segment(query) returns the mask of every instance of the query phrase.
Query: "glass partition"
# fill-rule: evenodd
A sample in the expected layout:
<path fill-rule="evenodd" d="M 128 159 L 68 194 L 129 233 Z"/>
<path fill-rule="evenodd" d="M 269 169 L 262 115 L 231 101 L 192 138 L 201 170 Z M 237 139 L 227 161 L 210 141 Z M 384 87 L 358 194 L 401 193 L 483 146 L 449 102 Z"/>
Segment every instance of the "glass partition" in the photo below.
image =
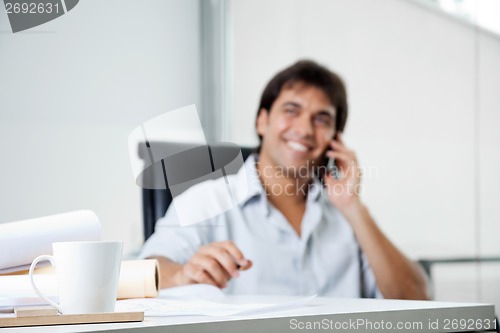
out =
<path fill-rule="evenodd" d="M 500 85 L 500 39 L 497 35 L 500 11 L 498 1 L 410 1 L 396 0 L 376 1 L 263 1 L 243 1 L 227 0 L 231 24 L 230 62 L 232 98 L 231 141 L 245 145 L 257 144 L 253 126 L 260 96 L 265 84 L 277 71 L 302 58 L 314 59 L 337 72 L 346 80 L 349 94 L 350 113 L 345 134 L 347 144 L 353 148 L 364 166 L 378 171 L 364 176 L 366 190 L 363 197 L 383 230 L 399 248 L 412 258 L 419 261 L 432 275 L 435 300 L 491 302 L 500 307 L 500 288 L 494 281 L 500 280 L 500 246 L 496 238 L 500 231 L 500 211 L 496 202 L 500 196 L 500 155 L 499 151 L 500 99 L 497 92 Z M 460 18 L 439 12 L 440 8 Z"/>

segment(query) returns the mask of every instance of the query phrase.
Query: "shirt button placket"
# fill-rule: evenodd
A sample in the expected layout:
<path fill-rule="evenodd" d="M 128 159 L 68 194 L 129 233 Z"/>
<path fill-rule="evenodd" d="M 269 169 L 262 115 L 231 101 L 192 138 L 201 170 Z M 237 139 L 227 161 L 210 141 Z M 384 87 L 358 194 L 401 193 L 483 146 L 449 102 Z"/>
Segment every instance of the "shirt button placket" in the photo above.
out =
<path fill-rule="evenodd" d="M 297 261 L 298 271 L 298 275 L 299 291 L 300 295 L 304 295 L 304 292 L 306 287 L 305 270 L 304 272 L 305 266 L 305 261 L 304 263 L 305 255 L 304 257 L 305 251 L 305 250 L 304 246 L 302 241 L 299 246 L 299 248 L 296 259 Z"/>
<path fill-rule="evenodd" d="M 311 273 L 310 269 L 310 265 L 308 265 L 307 260 L 307 240 L 301 244 L 300 260 L 301 274 L 301 295 L 306 296 L 312 295 L 312 294 L 316 293 L 315 280 Z"/>

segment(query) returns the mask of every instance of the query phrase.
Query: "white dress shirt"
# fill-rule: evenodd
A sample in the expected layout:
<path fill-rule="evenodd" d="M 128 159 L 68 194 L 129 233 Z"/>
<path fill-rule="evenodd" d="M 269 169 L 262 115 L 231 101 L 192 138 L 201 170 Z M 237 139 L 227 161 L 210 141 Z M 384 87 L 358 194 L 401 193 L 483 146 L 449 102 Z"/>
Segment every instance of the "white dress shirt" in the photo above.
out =
<path fill-rule="evenodd" d="M 207 181 L 192 187 L 180 195 L 192 198 L 192 210 L 202 210 L 208 205 L 216 204 L 218 197 L 227 196 L 228 187 L 240 200 L 232 209 L 197 224 L 181 227 L 174 205 L 170 206 L 165 216 L 157 222 L 155 232 L 144 245 L 140 257 L 163 256 L 179 263 L 185 263 L 203 245 L 218 241 L 232 240 L 242 252 L 246 258 L 252 260 L 253 266 L 247 271 L 240 272 L 240 277 L 231 279 L 223 291 L 228 294 L 318 295 L 336 297 L 383 297 L 377 287 L 374 276 L 366 258 L 361 252 L 350 224 L 329 201 L 319 181 L 315 180 L 310 185 L 307 197 L 306 210 L 302 220 L 300 237 L 281 213 L 269 203 L 259 180 L 255 166 L 256 156 L 250 156 L 237 174 L 228 176 L 228 183 L 223 178 L 213 181 Z"/>

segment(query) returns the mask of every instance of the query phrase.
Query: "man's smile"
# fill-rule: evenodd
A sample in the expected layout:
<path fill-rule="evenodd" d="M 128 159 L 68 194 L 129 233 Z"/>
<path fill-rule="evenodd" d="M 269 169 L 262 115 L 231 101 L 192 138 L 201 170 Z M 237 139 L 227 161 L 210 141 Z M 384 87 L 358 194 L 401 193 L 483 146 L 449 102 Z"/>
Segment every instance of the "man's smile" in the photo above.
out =
<path fill-rule="evenodd" d="M 287 145 L 293 150 L 299 152 L 307 152 L 311 150 L 312 150 L 312 146 L 310 146 L 300 142 L 292 140 L 287 140 Z"/>

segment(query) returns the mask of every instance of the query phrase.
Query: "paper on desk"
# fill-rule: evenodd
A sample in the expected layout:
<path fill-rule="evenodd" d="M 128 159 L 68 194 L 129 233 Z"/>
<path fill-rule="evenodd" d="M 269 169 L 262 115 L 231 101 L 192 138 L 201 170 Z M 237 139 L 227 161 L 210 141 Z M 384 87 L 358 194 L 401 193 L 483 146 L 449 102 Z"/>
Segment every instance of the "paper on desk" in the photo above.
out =
<path fill-rule="evenodd" d="M 150 299 L 134 299 L 117 301 L 115 311 L 119 312 L 134 311 L 143 311 L 146 316 L 156 317 L 173 316 L 198 315 L 211 316 L 223 316 L 246 315 L 262 312 L 269 312 L 281 310 L 304 305 L 317 296 L 315 295 L 309 297 L 297 299 L 290 301 L 278 303 L 262 303 L 240 304 L 215 302 L 191 298 L 185 300 L 160 298 Z"/>
<path fill-rule="evenodd" d="M 201 299 L 207 301 L 217 302 L 221 302 L 224 300 L 225 296 L 221 289 L 212 285 L 206 284 L 192 284 L 178 287 L 174 287 L 160 290 L 159 296 L 160 298 L 169 299 L 192 300 Z"/>

